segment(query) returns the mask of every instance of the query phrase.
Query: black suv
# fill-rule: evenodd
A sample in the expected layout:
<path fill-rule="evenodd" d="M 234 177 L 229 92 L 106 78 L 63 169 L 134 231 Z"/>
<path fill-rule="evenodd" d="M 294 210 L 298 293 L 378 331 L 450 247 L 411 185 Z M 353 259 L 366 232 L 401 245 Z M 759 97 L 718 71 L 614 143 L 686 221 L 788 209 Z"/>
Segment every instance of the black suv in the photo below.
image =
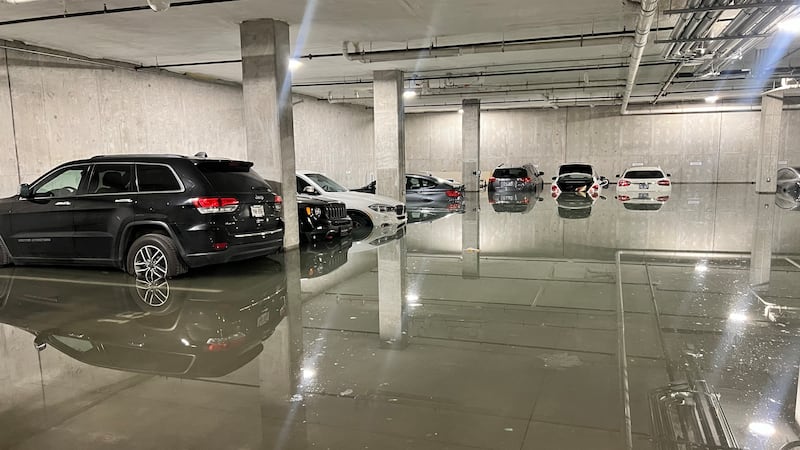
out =
<path fill-rule="evenodd" d="M 30 185 L 22 184 L 19 196 L 0 200 L 0 265 L 41 263 L 60 264 L 107 265 L 120 268 L 139 278 L 151 281 L 177 276 L 191 268 L 270 254 L 282 248 L 284 225 L 280 215 L 282 201 L 253 169 L 251 162 L 166 155 L 123 155 L 119 156 L 102 156 L 66 163 L 49 172 Z"/>

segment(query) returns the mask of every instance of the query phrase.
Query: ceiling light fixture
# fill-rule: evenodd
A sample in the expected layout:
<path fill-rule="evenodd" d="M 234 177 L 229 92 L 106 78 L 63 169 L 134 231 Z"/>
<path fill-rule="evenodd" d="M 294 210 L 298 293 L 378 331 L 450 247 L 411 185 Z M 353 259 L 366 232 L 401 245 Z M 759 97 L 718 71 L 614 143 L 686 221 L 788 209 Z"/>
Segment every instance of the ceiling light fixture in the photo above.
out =
<path fill-rule="evenodd" d="M 777 432 L 774 426 L 770 424 L 761 422 L 753 422 L 748 425 L 748 431 L 753 434 L 764 437 L 770 437 L 772 436 Z"/>
<path fill-rule="evenodd" d="M 748 321 L 748 317 L 745 313 L 741 312 L 731 312 L 728 317 L 729 321 L 739 323 L 743 323 Z"/>
<path fill-rule="evenodd" d="M 705 97 L 705 102 L 710 104 L 717 103 L 720 97 L 717 95 L 713 95 Z"/>
<path fill-rule="evenodd" d="M 800 33 L 800 17 L 795 17 L 791 18 L 784 21 L 778 25 L 779 29 L 784 32 L 795 33 Z"/>
<path fill-rule="evenodd" d="M 412 90 L 406 90 L 405 92 L 404 90 L 403 97 L 406 99 L 411 99 L 416 97 L 417 95 L 416 91 Z"/>
<path fill-rule="evenodd" d="M 698 273 L 704 273 L 708 271 L 709 269 L 708 265 L 704 262 L 700 262 L 695 266 L 694 271 Z"/>
<path fill-rule="evenodd" d="M 464 110 L 463 109 L 459 109 L 458 112 L 459 114 L 463 114 L 464 112 Z"/>
<path fill-rule="evenodd" d="M 289 59 L 288 69 L 293 72 L 303 66 L 303 62 L 297 59 L 293 58 Z"/>

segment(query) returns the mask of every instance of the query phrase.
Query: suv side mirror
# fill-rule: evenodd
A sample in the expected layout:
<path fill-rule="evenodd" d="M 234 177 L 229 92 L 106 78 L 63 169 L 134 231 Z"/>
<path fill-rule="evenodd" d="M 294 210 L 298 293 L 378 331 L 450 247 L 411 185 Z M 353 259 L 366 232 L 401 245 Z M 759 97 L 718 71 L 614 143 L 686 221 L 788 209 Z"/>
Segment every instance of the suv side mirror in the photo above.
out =
<path fill-rule="evenodd" d="M 311 186 L 307 186 L 303 188 L 303 193 L 311 195 L 318 195 L 318 194 L 315 188 Z"/>
<path fill-rule="evenodd" d="M 32 191 L 30 185 L 26 184 L 21 184 L 20 187 L 20 197 L 25 198 L 30 198 L 32 195 Z"/>

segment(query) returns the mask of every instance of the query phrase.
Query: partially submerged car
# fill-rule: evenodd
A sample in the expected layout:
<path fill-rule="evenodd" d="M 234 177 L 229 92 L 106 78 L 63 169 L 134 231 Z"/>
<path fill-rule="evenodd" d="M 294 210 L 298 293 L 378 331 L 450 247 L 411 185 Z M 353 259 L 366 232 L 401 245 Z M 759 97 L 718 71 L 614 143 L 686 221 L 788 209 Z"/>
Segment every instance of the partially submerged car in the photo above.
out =
<path fill-rule="evenodd" d="M 495 212 L 510 213 L 527 213 L 531 211 L 537 202 L 544 200 L 539 197 L 536 192 L 521 191 L 488 191 L 488 199 L 489 203 L 493 208 Z"/>
<path fill-rule="evenodd" d="M 409 210 L 414 209 L 443 210 L 458 209 L 453 205 L 457 205 L 463 202 L 464 192 L 464 187 L 462 184 L 429 175 L 419 174 L 406 174 L 406 205 Z M 353 191 L 375 194 L 377 184 L 375 180 L 364 186 Z"/>
<path fill-rule="evenodd" d="M 605 177 L 598 175 L 595 169 L 590 164 L 582 163 L 570 163 L 559 166 L 558 175 L 552 178 L 551 192 L 553 197 L 556 198 L 562 193 L 585 193 L 596 198 L 601 188 L 607 188 L 609 183 Z"/>

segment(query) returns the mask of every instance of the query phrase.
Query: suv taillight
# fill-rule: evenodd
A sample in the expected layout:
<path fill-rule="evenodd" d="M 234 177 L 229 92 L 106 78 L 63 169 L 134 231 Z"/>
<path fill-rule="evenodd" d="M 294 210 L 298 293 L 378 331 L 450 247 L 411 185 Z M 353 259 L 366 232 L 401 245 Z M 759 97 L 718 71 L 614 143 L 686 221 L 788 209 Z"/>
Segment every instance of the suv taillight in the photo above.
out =
<path fill-rule="evenodd" d="M 627 187 L 631 185 L 631 183 L 629 180 L 621 179 L 618 183 L 618 187 Z"/>
<path fill-rule="evenodd" d="M 494 183 L 496 180 L 496 178 L 494 177 L 490 177 L 488 180 L 489 183 Z"/>
<path fill-rule="evenodd" d="M 238 199 L 230 197 L 218 198 L 220 197 L 202 197 L 191 200 L 196 209 L 202 214 L 223 213 L 234 212 L 238 207 L 239 203 Z"/>
<path fill-rule="evenodd" d="M 524 177 L 526 178 L 521 178 L 520 181 L 522 181 L 524 183 L 529 183 L 533 180 L 529 177 Z"/>
<path fill-rule="evenodd" d="M 668 179 L 663 179 L 661 180 L 660 180 L 656 183 L 660 186 L 670 186 L 671 184 L 670 180 Z"/>
<path fill-rule="evenodd" d="M 276 211 L 281 211 L 282 209 L 282 203 L 283 201 L 281 196 L 279 195 L 275 195 L 274 203 L 274 207 Z"/>

